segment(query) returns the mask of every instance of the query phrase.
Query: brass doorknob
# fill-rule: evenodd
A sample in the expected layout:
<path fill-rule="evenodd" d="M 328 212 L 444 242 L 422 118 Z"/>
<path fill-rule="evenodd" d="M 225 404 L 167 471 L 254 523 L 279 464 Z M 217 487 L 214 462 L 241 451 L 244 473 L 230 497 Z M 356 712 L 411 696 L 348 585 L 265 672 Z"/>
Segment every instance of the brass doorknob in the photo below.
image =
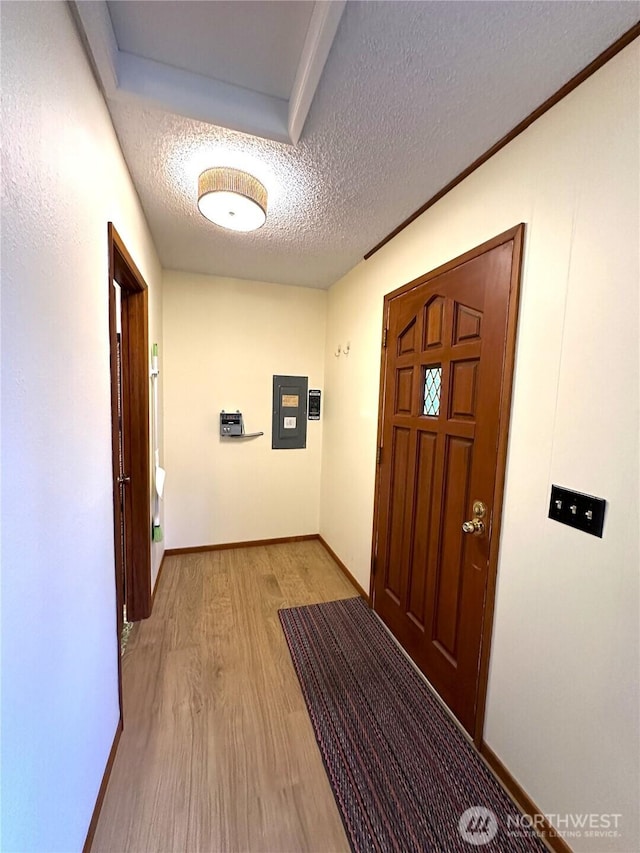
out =
<path fill-rule="evenodd" d="M 485 525 L 482 519 L 485 517 L 487 510 L 486 505 L 481 501 L 475 500 L 472 508 L 474 516 L 472 519 L 463 523 L 462 529 L 465 534 L 480 535 L 484 533 L 485 529 Z"/>

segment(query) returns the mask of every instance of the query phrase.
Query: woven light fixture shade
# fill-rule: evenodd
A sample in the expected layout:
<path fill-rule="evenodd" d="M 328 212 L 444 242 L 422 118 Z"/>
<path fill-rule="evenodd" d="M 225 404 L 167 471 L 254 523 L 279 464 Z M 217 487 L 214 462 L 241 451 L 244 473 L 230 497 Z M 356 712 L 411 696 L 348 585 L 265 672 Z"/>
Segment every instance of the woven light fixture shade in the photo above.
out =
<path fill-rule="evenodd" d="M 267 202 L 267 192 L 263 184 L 250 174 L 239 170 L 223 167 L 209 168 L 200 174 L 198 182 L 198 206 L 201 213 L 209 220 L 222 227 L 238 231 L 250 231 L 261 227 L 266 220 Z"/>

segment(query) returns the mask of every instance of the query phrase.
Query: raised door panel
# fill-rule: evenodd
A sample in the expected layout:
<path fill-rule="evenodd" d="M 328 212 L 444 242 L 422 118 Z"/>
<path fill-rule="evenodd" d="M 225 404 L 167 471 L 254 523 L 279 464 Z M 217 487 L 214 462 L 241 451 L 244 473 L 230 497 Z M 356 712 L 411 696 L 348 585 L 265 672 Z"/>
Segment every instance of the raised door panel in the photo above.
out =
<path fill-rule="evenodd" d="M 399 356 L 409 354 L 415 352 L 416 348 L 417 325 L 417 321 L 414 316 L 410 321 L 397 336 L 397 352 Z"/>
<path fill-rule="evenodd" d="M 393 431 L 393 457 L 391 465 L 392 476 L 390 490 L 394 497 L 388 519 L 387 544 L 387 557 L 385 561 L 385 591 L 392 596 L 395 602 L 399 604 L 402 590 L 403 558 L 405 535 L 405 521 L 410 478 L 413 467 L 410 456 L 411 432 L 408 428 L 395 427 Z"/>
<path fill-rule="evenodd" d="M 468 495 L 472 456 L 472 442 L 467 439 L 448 437 L 444 469 L 444 496 L 441 520 L 441 545 L 439 559 L 436 569 L 436 590 L 432 638 L 447 654 L 451 661 L 455 661 L 457 652 L 457 633 L 459 621 L 460 597 L 464 567 L 463 563 L 466 541 L 460 534 L 461 524 L 465 517 Z"/>
<path fill-rule="evenodd" d="M 477 408 L 477 392 L 479 359 L 471 359 L 451 363 L 451 391 L 449 397 L 449 418 L 454 419 L 471 421 L 475 420 Z"/>
<path fill-rule="evenodd" d="M 406 612 L 416 626 L 423 630 L 427 621 L 426 598 L 428 579 L 428 561 L 432 543 L 434 479 L 436 467 L 437 434 L 420 430 L 418 434 L 416 469 L 415 506 L 413 514 L 411 562 L 407 590 Z"/>
<path fill-rule="evenodd" d="M 429 300 L 424 308 L 424 332 L 423 349 L 424 351 L 442 346 L 444 342 L 444 307 L 445 301 L 442 296 L 436 295 Z"/>
<path fill-rule="evenodd" d="M 412 411 L 412 392 L 414 367 L 397 368 L 396 375 L 396 384 L 394 414 L 410 415 Z"/>
<path fill-rule="evenodd" d="M 482 312 L 463 304 L 456 303 L 454 311 L 453 345 L 479 339 L 481 336 L 481 328 Z"/>

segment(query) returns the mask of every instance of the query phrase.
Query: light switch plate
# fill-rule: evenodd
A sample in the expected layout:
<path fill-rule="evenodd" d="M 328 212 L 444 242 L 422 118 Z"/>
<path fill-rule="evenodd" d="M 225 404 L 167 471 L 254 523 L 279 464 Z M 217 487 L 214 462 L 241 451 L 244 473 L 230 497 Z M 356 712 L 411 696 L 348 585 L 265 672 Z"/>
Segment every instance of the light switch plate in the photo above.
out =
<path fill-rule="evenodd" d="M 595 536 L 602 538 L 606 501 L 604 499 L 563 488 L 552 484 L 548 517 L 554 520 Z"/>

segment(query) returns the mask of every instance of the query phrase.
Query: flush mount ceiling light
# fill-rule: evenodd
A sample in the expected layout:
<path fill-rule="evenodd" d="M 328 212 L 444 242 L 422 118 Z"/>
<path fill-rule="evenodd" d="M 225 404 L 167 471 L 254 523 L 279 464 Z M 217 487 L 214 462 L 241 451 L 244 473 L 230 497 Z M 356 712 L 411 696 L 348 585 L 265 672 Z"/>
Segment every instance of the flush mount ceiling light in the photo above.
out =
<path fill-rule="evenodd" d="M 200 211 L 207 219 L 220 226 L 231 230 L 247 232 L 260 228 L 266 220 L 267 198 L 266 188 L 256 178 L 245 172 L 230 168 L 221 167 L 208 169 L 200 174 L 198 182 L 198 206 Z"/>

